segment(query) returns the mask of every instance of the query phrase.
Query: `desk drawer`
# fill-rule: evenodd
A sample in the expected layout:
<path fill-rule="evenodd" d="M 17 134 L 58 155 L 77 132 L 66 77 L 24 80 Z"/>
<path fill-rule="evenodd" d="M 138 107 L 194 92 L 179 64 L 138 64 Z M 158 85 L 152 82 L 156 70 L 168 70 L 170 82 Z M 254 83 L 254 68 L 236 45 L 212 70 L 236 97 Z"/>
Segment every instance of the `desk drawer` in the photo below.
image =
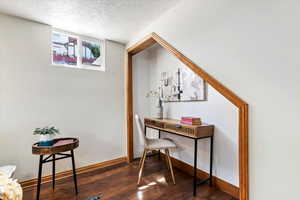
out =
<path fill-rule="evenodd" d="M 145 122 L 145 126 L 146 125 L 152 126 L 160 128 L 164 128 L 164 123 L 162 122 L 157 121 L 149 119 L 145 119 L 144 124 Z"/>
<path fill-rule="evenodd" d="M 195 129 L 187 127 L 185 127 L 179 124 L 166 124 L 165 127 L 167 129 L 173 130 L 174 131 L 179 132 L 185 135 L 190 136 L 195 136 Z"/>

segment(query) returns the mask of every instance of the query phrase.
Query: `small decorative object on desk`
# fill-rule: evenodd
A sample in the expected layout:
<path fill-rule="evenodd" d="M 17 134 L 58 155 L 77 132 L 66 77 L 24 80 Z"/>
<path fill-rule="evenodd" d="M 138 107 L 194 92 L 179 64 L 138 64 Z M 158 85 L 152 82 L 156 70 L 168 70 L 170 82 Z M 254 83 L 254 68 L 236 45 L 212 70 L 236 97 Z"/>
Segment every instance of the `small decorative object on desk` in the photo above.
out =
<path fill-rule="evenodd" d="M 156 108 L 156 113 L 155 118 L 157 118 L 162 119 L 163 117 L 163 102 L 161 93 L 159 91 L 160 91 L 159 86 L 158 91 L 155 91 L 151 90 L 147 95 L 146 97 L 154 97 L 158 99 L 157 105 Z"/>
<path fill-rule="evenodd" d="M 157 108 L 157 118 L 162 119 L 163 117 L 163 111 L 164 111 L 163 107 L 163 103 L 161 99 L 159 97 Z"/>
<path fill-rule="evenodd" d="M 39 147 L 40 146 L 51 146 L 53 145 L 54 137 L 57 134 L 59 134 L 59 130 L 53 126 L 52 127 L 36 128 L 33 133 L 35 135 L 40 135 Z"/>
<path fill-rule="evenodd" d="M 0 173 L 0 199 L 3 200 L 22 200 L 23 192 L 21 187 L 17 180 L 14 180 L 8 177 L 5 173 L 1 172 Z"/>
<path fill-rule="evenodd" d="M 192 117 L 181 117 L 181 123 L 191 125 L 201 125 L 202 123 L 200 118 Z"/>

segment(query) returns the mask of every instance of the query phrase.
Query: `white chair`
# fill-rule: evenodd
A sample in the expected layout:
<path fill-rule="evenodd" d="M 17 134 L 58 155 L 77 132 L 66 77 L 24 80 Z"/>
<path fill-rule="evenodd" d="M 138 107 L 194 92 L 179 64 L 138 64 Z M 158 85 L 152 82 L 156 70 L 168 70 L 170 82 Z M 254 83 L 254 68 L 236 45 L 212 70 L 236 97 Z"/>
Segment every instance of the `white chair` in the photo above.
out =
<path fill-rule="evenodd" d="M 146 137 L 144 133 L 144 129 L 142 125 L 142 123 L 138 115 L 136 113 L 135 118 L 135 119 L 138 130 L 141 145 L 143 145 L 144 149 L 141 159 L 139 163 L 139 175 L 137 184 L 140 184 L 141 179 L 143 171 L 144 164 L 146 157 L 148 151 L 157 150 L 165 150 L 166 158 L 170 169 L 173 182 L 175 185 L 175 179 L 171 161 L 169 151 L 170 148 L 175 148 L 176 146 L 174 142 L 172 140 L 168 139 L 150 139 Z"/>

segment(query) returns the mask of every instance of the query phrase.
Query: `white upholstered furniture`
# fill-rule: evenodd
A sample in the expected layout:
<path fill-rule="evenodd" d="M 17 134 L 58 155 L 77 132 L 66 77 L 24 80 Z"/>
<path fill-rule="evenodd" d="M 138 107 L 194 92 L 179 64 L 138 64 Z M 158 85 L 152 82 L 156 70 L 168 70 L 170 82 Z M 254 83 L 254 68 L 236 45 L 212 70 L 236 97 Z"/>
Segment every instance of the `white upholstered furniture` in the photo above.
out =
<path fill-rule="evenodd" d="M 4 173 L 4 174 L 10 178 L 12 177 L 16 169 L 16 166 L 10 165 L 6 165 L 8 166 L 0 166 L 0 172 Z"/>
<path fill-rule="evenodd" d="M 142 125 L 142 123 L 138 115 L 136 113 L 135 117 L 136 125 L 137 125 L 140 142 L 140 144 L 144 147 L 144 151 L 139 164 L 139 175 L 137 184 L 141 184 L 140 183 L 143 171 L 144 164 L 146 157 L 148 151 L 157 150 L 165 150 L 166 157 L 169 168 L 171 172 L 173 182 L 175 185 L 175 179 L 174 175 L 171 161 L 169 151 L 170 148 L 175 148 L 176 146 L 174 142 L 172 140 L 168 139 L 150 139 L 146 137 L 144 133 L 144 129 Z"/>

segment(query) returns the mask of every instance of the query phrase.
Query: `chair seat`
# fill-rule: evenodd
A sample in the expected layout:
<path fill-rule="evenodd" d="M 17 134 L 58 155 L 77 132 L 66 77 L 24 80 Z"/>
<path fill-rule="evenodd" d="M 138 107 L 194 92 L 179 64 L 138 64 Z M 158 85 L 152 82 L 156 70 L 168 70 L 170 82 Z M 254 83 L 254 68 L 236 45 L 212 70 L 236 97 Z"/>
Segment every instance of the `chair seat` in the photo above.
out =
<path fill-rule="evenodd" d="M 170 139 L 165 138 L 163 139 L 147 139 L 147 143 L 146 148 L 150 150 L 160 149 L 164 149 L 175 148 L 176 146 L 176 144 Z"/>

